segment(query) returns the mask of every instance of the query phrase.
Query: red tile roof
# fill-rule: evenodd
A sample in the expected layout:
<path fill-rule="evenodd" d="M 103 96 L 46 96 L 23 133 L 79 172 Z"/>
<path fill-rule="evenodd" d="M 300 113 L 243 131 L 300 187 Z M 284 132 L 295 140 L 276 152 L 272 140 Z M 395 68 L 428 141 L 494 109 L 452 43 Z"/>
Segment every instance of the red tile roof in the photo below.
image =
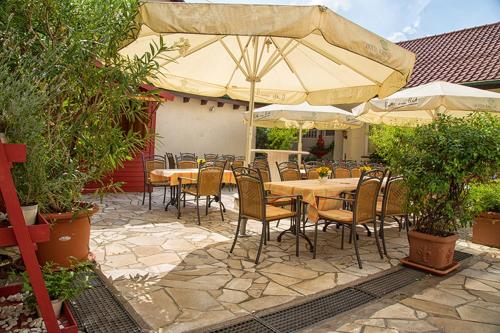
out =
<path fill-rule="evenodd" d="M 406 87 L 412 87 L 438 80 L 454 83 L 465 83 L 481 81 L 500 80 L 500 22 L 496 23 L 417 39 L 399 42 L 398 44 L 416 54 L 416 62 L 413 73 Z"/>

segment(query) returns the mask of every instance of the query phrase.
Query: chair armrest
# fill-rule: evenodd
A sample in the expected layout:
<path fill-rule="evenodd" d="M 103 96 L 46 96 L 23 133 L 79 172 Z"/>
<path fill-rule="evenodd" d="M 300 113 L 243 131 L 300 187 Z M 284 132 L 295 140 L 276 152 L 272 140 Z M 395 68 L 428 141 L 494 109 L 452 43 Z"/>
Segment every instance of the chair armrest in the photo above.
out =
<path fill-rule="evenodd" d="M 287 198 L 294 199 L 298 200 L 303 198 L 302 197 L 301 195 L 282 195 L 278 196 L 274 195 L 270 195 L 265 197 L 266 201 L 270 199 L 278 199 Z"/>
<path fill-rule="evenodd" d="M 186 177 L 178 177 L 179 182 L 180 181 L 185 180 L 192 181 L 196 182 L 197 180 L 197 179 Z"/>
<path fill-rule="evenodd" d="M 348 202 L 353 202 L 356 200 L 352 199 L 342 198 L 338 197 L 322 196 L 316 196 L 316 202 L 319 206 L 319 203 L 320 199 L 334 200 Z"/>

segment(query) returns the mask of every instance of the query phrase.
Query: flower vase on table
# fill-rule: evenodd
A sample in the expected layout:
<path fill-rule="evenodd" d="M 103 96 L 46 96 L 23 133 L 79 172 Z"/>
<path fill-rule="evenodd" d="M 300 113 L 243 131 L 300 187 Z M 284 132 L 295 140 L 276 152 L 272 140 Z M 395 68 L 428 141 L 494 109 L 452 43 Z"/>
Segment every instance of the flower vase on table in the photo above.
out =
<path fill-rule="evenodd" d="M 321 166 L 323 167 L 318 167 L 316 170 L 318 174 L 320 183 L 325 183 L 331 173 L 331 169 L 325 166 Z"/>

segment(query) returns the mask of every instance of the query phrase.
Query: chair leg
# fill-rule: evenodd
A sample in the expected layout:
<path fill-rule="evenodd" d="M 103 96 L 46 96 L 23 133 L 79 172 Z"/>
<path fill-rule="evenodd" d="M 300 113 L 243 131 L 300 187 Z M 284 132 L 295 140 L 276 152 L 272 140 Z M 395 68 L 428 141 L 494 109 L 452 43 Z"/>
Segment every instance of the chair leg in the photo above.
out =
<path fill-rule="evenodd" d="M 366 224 L 363 224 L 363 225 L 367 232 L 367 236 L 370 237 L 371 236 L 371 232 Z"/>
<path fill-rule="evenodd" d="M 381 259 L 383 259 L 383 256 L 379 239 L 379 236 L 377 232 L 377 228 L 376 223 L 377 225 L 376 217 L 373 221 L 374 229 L 374 237 L 376 241 L 377 248 Z"/>
<path fill-rule="evenodd" d="M 219 201 L 219 208 L 221 216 L 221 220 L 224 221 L 224 214 L 223 214 L 224 212 L 221 201 Z"/>
<path fill-rule="evenodd" d="M 384 229 L 384 223 L 385 217 L 382 215 L 380 219 L 380 229 L 379 234 L 382 241 L 383 251 L 383 252 L 387 257 L 387 252 L 385 240 Z"/>
<path fill-rule="evenodd" d="M 355 251 L 358 263 L 359 268 L 362 269 L 362 264 L 361 259 L 359 253 L 358 243 L 357 236 L 356 228 L 355 224 L 353 224 L 351 229 L 352 235 L 351 239 L 353 240 L 354 244 Z"/>
<path fill-rule="evenodd" d="M 151 204 L 152 198 L 152 190 L 153 192 L 154 188 L 148 188 L 149 194 L 149 210 L 153 209 L 152 208 Z"/>
<path fill-rule="evenodd" d="M 146 188 L 146 184 L 144 184 L 143 195 L 142 201 L 142 205 L 146 204 L 145 203 Z"/>
<path fill-rule="evenodd" d="M 196 196 L 196 205 L 197 217 L 198 225 L 201 225 L 200 217 L 199 204 L 199 196 Z"/>
<path fill-rule="evenodd" d="M 349 241 L 348 240 L 349 244 L 352 244 L 353 230 L 354 229 L 352 225 L 351 226 L 350 228 Z"/>
<path fill-rule="evenodd" d="M 235 235 L 232 246 L 231 245 L 230 253 L 232 253 L 236 244 L 239 233 L 241 221 L 241 216 L 238 216 L 238 222 Z"/>
<path fill-rule="evenodd" d="M 184 193 L 183 200 L 183 207 L 186 207 L 186 193 Z"/>
<path fill-rule="evenodd" d="M 316 259 L 317 247 L 317 242 L 318 226 L 318 222 L 319 222 L 318 220 L 315 224 L 314 242 L 313 257 L 313 259 Z"/>
<path fill-rule="evenodd" d="M 278 220 L 276 226 L 277 227 L 279 227 L 280 221 L 281 220 Z"/>
<path fill-rule="evenodd" d="M 298 211 L 296 216 L 295 219 L 295 227 L 296 245 L 296 256 L 299 257 L 299 242 L 300 236 L 299 238 L 300 228 L 300 224 L 301 220 L 300 218 L 301 214 L 300 210 L 301 208 L 300 201 L 299 204 L 297 206 L 299 211 Z"/>
<path fill-rule="evenodd" d="M 256 264 L 260 263 L 259 262 L 259 259 L 260 257 L 263 244 L 265 242 L 266 234 L 266 221 L 262 221 L 262 230 L 261 235 L 260 242 L 256 258 L 255 263 Z"/>
<path fill-rule="evenodd" d="M 267 223 L 267 239 L 269 242 L 271 238 L 270 227 L 270 223 Z"/>
<path fill-rule="evenodd" d="M 326 232 L 327 228 L 330 224 L 330 222 L 325 222 L 325 224 L 323 228 L 323 232 Z"/>
<path fill-rule="evenodd" d="M 206 199 L 205 212 L 206 216 L 208 215 L 208 211 L 210 200 L 210 196 L 207 196 Z"/>
<path fill-rule="evenodd" d="M 165 205 L 166 200 L 167 186 L 164 187 L 164 193 L 163 202 Z"/>
<path fill-rule="evenodd" d="M 343 223 L 341 226 L 341 248 L 343 251 L 344 247 L 344 238 L 345 230 L 345 226 Z"/>

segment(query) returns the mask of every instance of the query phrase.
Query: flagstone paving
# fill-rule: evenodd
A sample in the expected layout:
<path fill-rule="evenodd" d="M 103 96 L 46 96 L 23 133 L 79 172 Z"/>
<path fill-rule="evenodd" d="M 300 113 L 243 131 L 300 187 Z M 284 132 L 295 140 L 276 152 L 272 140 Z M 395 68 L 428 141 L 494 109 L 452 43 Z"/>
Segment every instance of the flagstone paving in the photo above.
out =
<path fill-rule="evenodd" d="M 207 217 L 202 209 L 201 225 L 197 226 L 195 208 L 188 203 L 180 220 L 176 218 L 175 207 L 166 212 L 163 208 L 162 195 L 154 194 L 153 211 L 140 204 L 141 194 L 119 193 L 106 196 L 92 222 L 91 248 L 102 271 L 143 320 L 155 330 L 162 332 L 182 332 L 224 321 L 289 302 L 297 298 L 318 293 L 383 271 L 399 264 L 399 259 L 407 255 L 407 240 L 404 232 L 399 233 L 396 225 L 388 229 L 386 235 L 389 258 L 380 259 L 373 238 L 360 228 L 360 250 L 364 268 L 358 268 L 353 249 L 347 242 L 344 250 L 340 250 L 340 235 L 332 225 L 326 233 L 319 232 L 318 259 L 314 260 L 302 240 L 300 258 L 295 256 L 294 236 L 286 235 L 281 243 L 276 241 L 277 235 L 289 225 L 283 220 L 277 228 L 274 222 L 271 228 L 271 240 L 263 249 L 259 266 L 254 264 L 261 227 L 259 222 L 249 221 L 248 230 L 251 237 L 240 238 L 233 254 L 229 254 L 237 220 L 237 211 L 233 210 L 232 193 L 225 193 L 222 198 L 226 206 L 225 221 L 221 221 L 218 209 L 212 207 Z M 461 288 L 446 287 L 446 302 L 428 304 L 429 300 L 442 297 L 438 292 L 428 292 L 411 299 L 410 304 L 402 304 L 385 312 L 400 314 L 388 321 L 383 312 L 373 316 L 366 325 L 353 323 L 353 332 L 361 332 L 357 328 L 366 326 L 363 332 L 393 332 L 406 325 L 408 321 L 419 321 L 419 314 L 437 312 L 446 316 L 438 323 L 429 319 L 419 325 L 424 329 L 441 325 L 452 325 L 449 320 L 460 318 L 471 318 L 480 312 L 484 317 L 497 311 L 480 302 L 494 302 L 473 294 L 465 297 L 456 291 L 452 294 L 449 289 L 473 288 L 492 297 L 498 294 L 500 269 L 498 265 L 485 262 L 485 268 L 462 271 L 464 279 L 456 282 Z M 473 253 L 484 252 L 484 248 L 463 241 L 459 246 Z M 493 322 L 486 325 L 497 325 Z"/>
<path fill-rule="evenodd" d="M 448 278 L 444 279 L 436 285 L 417 292 L 411 297 L 405 298 L 391 305 L 386 305 L 389 300 L 382 300 L 382 308 L 377 310 L 381 304 L 373 304 L 366 307 L 375 309 L 375 311 L 360 309 L 344 318 L 337 318 L 307 329 L 303 332 L 319 332 L 366 333 L 441 332 L 496 333 L 500 333 L 500 249 L 486 249 L 487 254 L 483 255 L 478 262 Z"/>

